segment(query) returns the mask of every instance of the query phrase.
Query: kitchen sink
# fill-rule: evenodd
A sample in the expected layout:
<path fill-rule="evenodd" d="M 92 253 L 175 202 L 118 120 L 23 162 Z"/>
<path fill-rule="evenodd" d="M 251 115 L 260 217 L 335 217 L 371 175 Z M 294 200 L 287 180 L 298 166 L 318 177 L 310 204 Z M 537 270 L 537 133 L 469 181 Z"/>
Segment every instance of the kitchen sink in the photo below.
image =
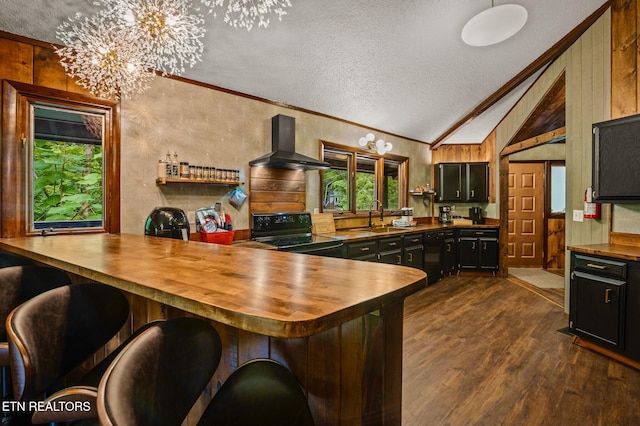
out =
<path fill-rule="evenodd" d="M 379 233 L 385 233 L 397 231 L 402 231 L 406 230 L 406 228 L 400 227 L 381 227 L 379 228 L 368 228 L 367 230 L 368 232 Z"/>

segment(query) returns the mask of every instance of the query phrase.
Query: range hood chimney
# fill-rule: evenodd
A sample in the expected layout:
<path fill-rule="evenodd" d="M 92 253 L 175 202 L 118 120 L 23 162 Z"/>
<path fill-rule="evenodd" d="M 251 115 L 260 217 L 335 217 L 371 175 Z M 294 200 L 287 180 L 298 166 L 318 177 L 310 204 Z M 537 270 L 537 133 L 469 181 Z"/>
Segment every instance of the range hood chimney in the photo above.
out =
<path fill-rule="evenodd" d="M 295 152 L 295 118 L 279 114 L 272 118 L 272 152 L 258 158 L 249 162 L 249 166 L 259 166 L 280 169 L 307 170 L 317 170 L 331 168 L 330 164 Z"/>

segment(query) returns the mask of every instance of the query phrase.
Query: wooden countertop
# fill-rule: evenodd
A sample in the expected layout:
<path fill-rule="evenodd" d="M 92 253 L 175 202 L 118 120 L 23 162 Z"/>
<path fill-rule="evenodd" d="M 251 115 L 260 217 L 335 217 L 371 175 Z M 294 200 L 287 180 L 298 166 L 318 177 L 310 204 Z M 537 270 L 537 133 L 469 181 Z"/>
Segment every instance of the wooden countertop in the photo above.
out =
<path fill-rule="evenodd" d="M 425 287 L 427 274 L 414 268 L 281 252 L 126 234 L 90 234 L 0 239 L 0 248 L 96 281 L 241 329 L 276 337 L 300 337 L 313 335 L 391 304 L 402 302 L 405 297 Z"/>
<path fill-rule="evenodd" d="M 604 243 L 602 244 L 596 244 L 577 246 L 571 246 L 567 247 L 568 250 L 581 253 L 588 254 L 598 255 L 634 261 L 640 261 L 640 246 L 634 246 L 618 244 L 612 244 Z"/>

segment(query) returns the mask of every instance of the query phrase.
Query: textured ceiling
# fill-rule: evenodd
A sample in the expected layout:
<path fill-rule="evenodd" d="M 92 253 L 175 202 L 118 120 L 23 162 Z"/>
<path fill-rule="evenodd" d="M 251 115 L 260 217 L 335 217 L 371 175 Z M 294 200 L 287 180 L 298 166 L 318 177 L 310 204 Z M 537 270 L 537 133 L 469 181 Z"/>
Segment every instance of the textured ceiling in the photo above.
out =
<path fill-rule="evenodd" d="M 274 17 L 269 28 L 255 28 L 249 32 L 227 26 L 219 16 L 206 15 L 205 60 L 186 72 L 183 77 L 332 116 L 390 133 L 426 142 L 434 140 L 525 68 L 606 2 L 602 0 L 513 0 L 527 9 L 529 18 L 522 31 L 505 42 L 490 47 L 469 47 L 461 41 L 460 32 L 466 21 L 492 4 L 491 0 L 405 0 L 393 2 L 385 0 L 291 0 L 292 6 L 280 22 Z M 90 0 L 0 0 L 0 30 L 56 44 L 55 30 L 60 23 L 77 12 L 90 13 L 98 9 Z M 525 84 L 485 113 L 449 137 L 447 143 L 480 143 L 527 88 Z M 495 1 L 495 6 L 509 1 Z"/>

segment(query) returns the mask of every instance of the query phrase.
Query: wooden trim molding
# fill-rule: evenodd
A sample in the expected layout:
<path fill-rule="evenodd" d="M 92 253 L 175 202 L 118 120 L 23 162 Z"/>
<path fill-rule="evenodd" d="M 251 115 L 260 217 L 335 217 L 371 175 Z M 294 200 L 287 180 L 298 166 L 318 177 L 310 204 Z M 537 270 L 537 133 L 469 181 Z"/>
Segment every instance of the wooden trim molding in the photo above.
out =
<path fill-rule="evenodd" d="M 502 156 L 506 156 L 532 148 L 554 142 L 560 139 L 564 139 L 566 136 L 566 127 L 563 127 L 544 134 L 536 136 L 531 138 L 505 147 L 500 154 Z"/>

